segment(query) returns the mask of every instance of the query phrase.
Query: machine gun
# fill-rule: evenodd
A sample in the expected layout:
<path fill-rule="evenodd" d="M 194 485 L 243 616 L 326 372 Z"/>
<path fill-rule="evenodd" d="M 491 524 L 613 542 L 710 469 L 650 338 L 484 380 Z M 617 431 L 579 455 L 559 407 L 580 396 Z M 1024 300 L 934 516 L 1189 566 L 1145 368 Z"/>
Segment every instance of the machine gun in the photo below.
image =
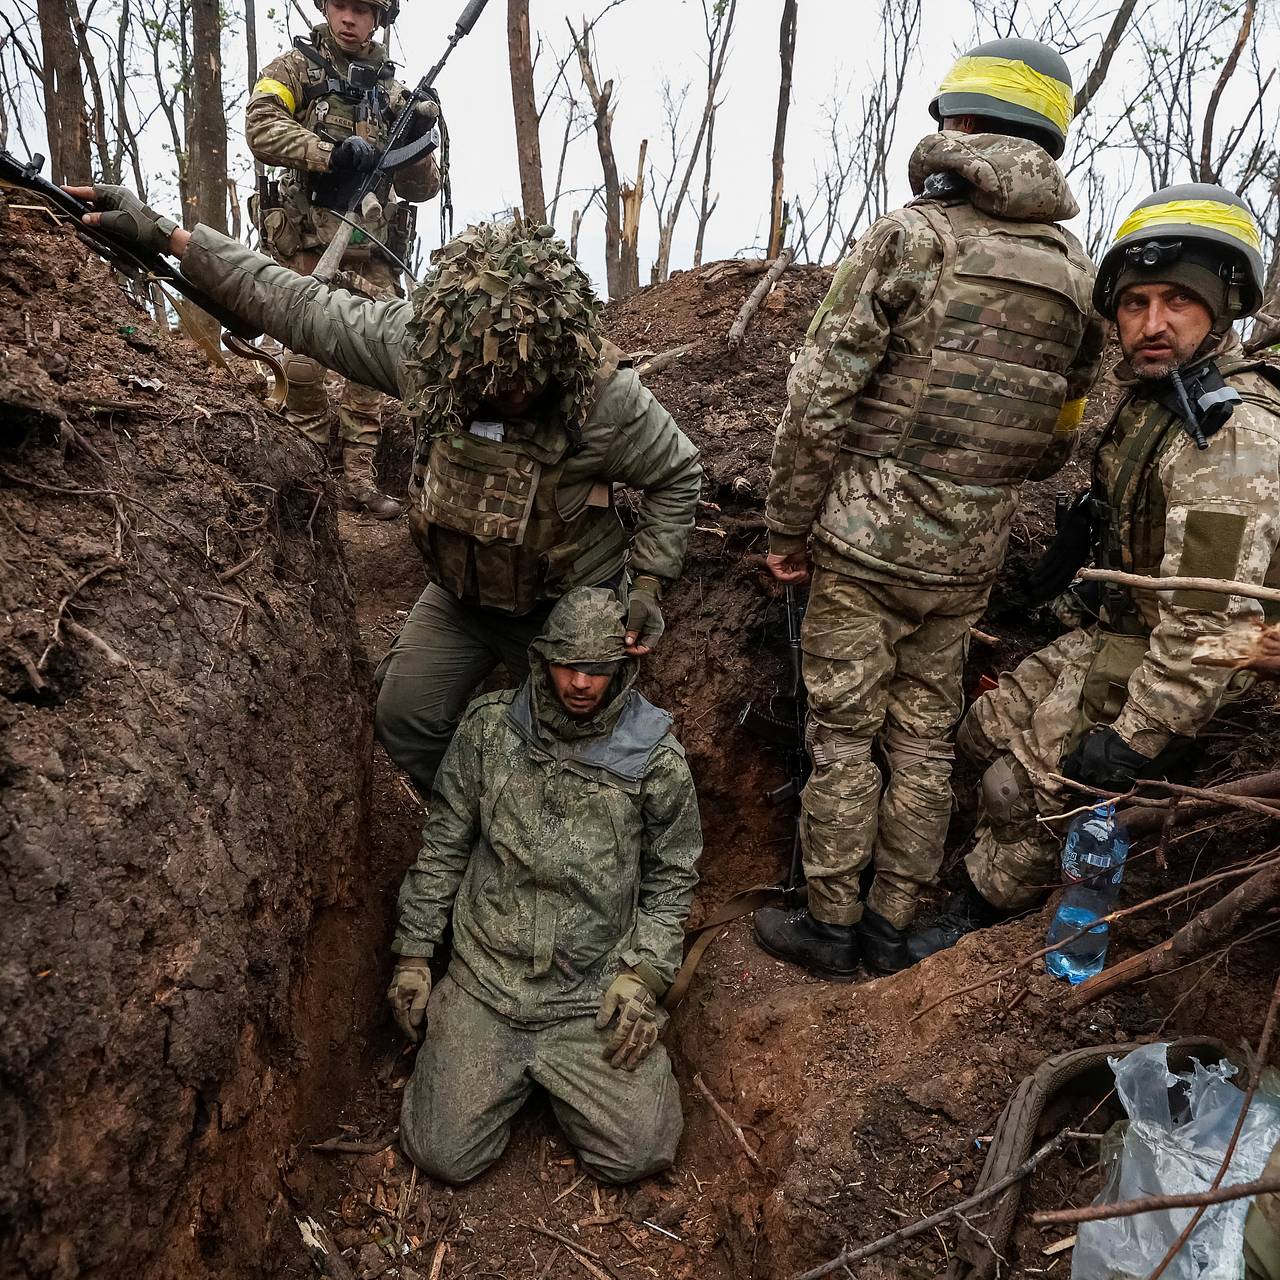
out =
<path fill-rule="evenodd" d="M 312 275 L 319 280 L 326 283 L 334 276 L 357 228 L 353 220 L 369 197 L 394 169 L 410 163 L 429 153 L 437 145 L 432 130 L 412 141 L 403 141 L 409 131 L 413 116 L 419 104 L 429 99 L 436 100 L 434 83 L 457 44 L 471 31 L 487 4 L 487 0 L 470 0 L 455 23 L 455 28 L 440 59 L 417 84 L 391 126 L 386 148 L 375 167 L 354 186 L 345 210 L 334 210 L 342 221 Z"/>
<path fill-rule="evenodd" d="M 794 585 L 785 585 L 784 608 L 787 631 L 788 691 L 770 698 L 765 708 L 753 701 L 747 703 L 739 714 L 738 724 L 759 739 L 782 751 L 787 775 L 785 783 L 765 794 L 769 805 L 779 806 L 792 801 L 798 802 L 809 772 L 809 759 L 805 743 L 805 725 L 807 713 L 807 695 L 803 679 L 801 638 L 800 634 L 803 611 L 798 602 Z M 797 808 L 788 872 L 781 886 L 787 906 L 798 905 L 804 881 L 799 816 Z"/>

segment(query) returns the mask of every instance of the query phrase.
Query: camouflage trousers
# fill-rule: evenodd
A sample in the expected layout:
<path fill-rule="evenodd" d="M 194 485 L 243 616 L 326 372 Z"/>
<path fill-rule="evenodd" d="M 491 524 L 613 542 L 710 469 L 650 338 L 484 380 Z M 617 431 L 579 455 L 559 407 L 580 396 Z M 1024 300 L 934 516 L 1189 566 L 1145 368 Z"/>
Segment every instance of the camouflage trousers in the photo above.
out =
<path fill-rule="evenodd" d="M 292 351 L 285 351 L 280 358 L 288 383 L 284 415 L 327 455 L 331 444 L 330 400 L 326 386 L 327 370 L 318 360 Z M 339 378 L 340 387 L 337 412 L 339 438 L 342 445 L 376 450 L 381 436 L 381 393 L 353 381 Z M 355 269 L 370 286 L 369 297 L 395 298 L 397 277 L 393 268 L 379 257 L 370 257 Z M 310 250 L 302 250 L 292 256 L 278 259 L 282 265 L 302 275 L 309 275 L 319 263 L 320 253 Z"/>
<path fill-rule="evenodd" d="M 1280 1192 L 1256 1197 L 1249 1208 L 1244 1225 L 1244 1251 L 1246 1280 L 1280 1280 Z M 1277 1143 L 1259 1179 L 1280 1179 L 1280 1143 Z"/>
<path fill-rule="evenodd" d="M 611 1030 L 596 1030 L 593 1016 L 576 1017 L 534 1028 L 507 1022 L 447 976 L 432 992 L 427 1010 L 425 1038 L 403 1100 L 399 1143 L 416 1165 L 435 1178 L 457 1185 L 476 1177 L 498 1159 L 510 1139 L 513 1117 L 538 1085 L 546 1091 L 554 1115 L 587 1171 L 605 1183 L 627 1183 L 671 1167 L 683 1125 L 678 1088 L 665 1047 L 658 1043 L 633 1072 L 612 1068 L 602 1054 Z"/>
<path fill-rule="evenodd" d="M 860 877 L 868 862 L 874 860 L 875 875 L 866 904 L 901 929 L 911 922 L 919 890 L 936 879 L 951 811 L 952 732 L 963 710 L 962 671 L 970 630 L 985 608 L 990 587 L 938 588 L 869 582 L 818 567 L 815 571 L 802 631 L 804 675 L 809 697 L 808 744 L 814 767 L 801 799 L 801 834 L 811 913 L 821 922 L 850 925 L 862 917 Z M 877 742 L 885 765 L 883 773 L 872 752 Z"/>

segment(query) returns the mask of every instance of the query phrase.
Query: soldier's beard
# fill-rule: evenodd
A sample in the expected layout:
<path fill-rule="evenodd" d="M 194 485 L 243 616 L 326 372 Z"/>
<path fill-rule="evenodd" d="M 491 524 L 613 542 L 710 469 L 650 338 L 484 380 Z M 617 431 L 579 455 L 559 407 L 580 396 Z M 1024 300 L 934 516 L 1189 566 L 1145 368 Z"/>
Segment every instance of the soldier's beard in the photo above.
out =
<path fill-rule="evenodd" d="M 1181 343 L 1170 334 L 1157 343 L 1140 345 L 1131 353 L 1126 353 L 1131 369 L 1137 378 L 1144 381 L 1158 381 L 1196 357 L 1200 344 L 1198 340 L 1194 345 Z"/>

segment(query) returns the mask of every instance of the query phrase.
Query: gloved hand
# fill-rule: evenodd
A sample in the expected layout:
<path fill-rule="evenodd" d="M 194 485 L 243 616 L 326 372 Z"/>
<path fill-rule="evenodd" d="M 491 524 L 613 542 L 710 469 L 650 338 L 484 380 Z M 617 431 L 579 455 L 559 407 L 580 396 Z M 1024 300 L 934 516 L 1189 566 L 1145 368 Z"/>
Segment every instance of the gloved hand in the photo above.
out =
<path fill-rule="evenodd" d="M 399 960 L 386 994 L 397 1024 L 408 1039 L 415 1042 L 421 1038 L 421 1028 L 432 985 L 432 981 L 428 959 L 420 957 L 406 957 Z"/>
<path fill-rule="evenodd" d="M 333 148 L 329 161 L 329 171 L 335 173 L 351 173 L 362 175 L 370 173 L 376 168 L 381 154 L 379 150 L 372 142 L 353 133 Z"/>
<path fill-rule="evenodd" d="M 647 985 L 632 971 L 624 970 L 615 979 L 602 998 L 595 1024 L 598 1030 L 606 1027 L 617 1013 L 619 1019 L 616 1028 L 607 1044 L 603 1056 L 609 1059 L 612 1067 L 633 1071 L 650 1051 L 658 1038 L 656 998 Z"/>
<path fill-rule="evenodd" d="M 1088 490 L 1083 490 L 1064 508 L 1057 512 L 1055 537 L 1045 552 L 1027 574 L 1022 585 L 1022 594 L 1029 604 L 1041 604 L 1053 599 L 1067 589 L 1077 573 L 1088 561 L 1092 548 L 1094 529 L 1094 511 L 1092 498 Z"/>
<path fill-rule="evenodd" d="M 627 652 L 635 656 L 642 656 L 650 652 L 657 644 L 666 628 L 659 602 L 661 587 L 659 580 L 653 575 L 641 574 L 634 581 L 630 590 L 627 616 L 625 626 L 625 645 Z"/>
<path fill-rule="evenodd" d="M 99 225 L 105 230 L 123 239 L 132 241 L 153 252 L 166 253 L 170 252 L 170 238 L 178 223 L 151 209 L 132 192 L 123 186 L 102 184 L 94 186 L 93 205 L 102 212 Z"/>
<path fill-rule="evenodd" d="M 1106 791 L 1127 792 L 1133 787 L 1137 774 L 1152 761 L 1128 745 L 1111 726 L 1095 728 L 1079 742 L 1072 752 L 1062 760 L 1061 773 L 1074 781 Z"/>
<path fill-rule="evenodd" d="M 436 102 L 429 98 L 416 103 L 405 129 L 402 139 L 402 143 L 414 142 L 428 133 L 435 127 L 440 115 L 439 108 Z"/>

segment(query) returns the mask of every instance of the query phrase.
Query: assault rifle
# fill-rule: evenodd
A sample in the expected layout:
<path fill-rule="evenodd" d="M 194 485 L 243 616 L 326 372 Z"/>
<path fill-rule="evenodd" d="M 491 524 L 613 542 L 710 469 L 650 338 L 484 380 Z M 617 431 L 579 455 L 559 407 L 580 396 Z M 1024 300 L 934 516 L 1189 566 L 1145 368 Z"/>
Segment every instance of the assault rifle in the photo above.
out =
<path fill-rule="evenodd" d="M 156 281 L 171 288 L 212 317 L 231 334 L 249 344 L 262 331 L 226 309 L 185 277 L 179 266 L 161 254 L 147 250 L 135 242 L 115 236 L 100 227 L 85 224 L 82 217 L 93 210 L 91 205 L 68 193 L 40 175 L 45 158 L 38 154 L 25 163 L 6 150 L 0 150 L 0 182 L 35 193 L 69 217 L 77 235 L 101 257 L 135 282 Z"/>
<path fill-rule="evenodd" d="M 781 749 L 788 778 L 784 784 L 766 793 L 767 803 L 778 806 L 794 800 L 797 804 L 809 772 L 809 760 L 805 742 L 805 725 L 807 713 L 807 695 L 803 679 L 801 639 L 800 634 L 802 614 L 793 585 L 785 585 L 784 608 L 787 632 L 788 686 L 787 692 L 770 698 L 766 708 L 753 701 L 744 706 L 738 717 L 738 724 L 759 739 Z M 804 880 L 799 820 L 797 812 L 787 877 L 781 886 L 788 906 L 797 906 Z"/>
<path fill-rule="evenodd" d="M 468 0 L 440 59 L 420 80 L 391 126 L 386 147 L 376 166 L 355 185 L 345 211 L 335 210 L 342 221 L 312 275 L 319 280 L 327 283 L 336 272 L 356 228 L 352 220 L 355 215 L 361 213 L 363 204 L 392 170 L 421 158 L 437 146 L 433 130 L 410 142 L 401 142 L 408 130 L 417 106 L 428 99 L 438 101 L 433 85 L 455 47 L 472 30 L 489 0 Z"/>

